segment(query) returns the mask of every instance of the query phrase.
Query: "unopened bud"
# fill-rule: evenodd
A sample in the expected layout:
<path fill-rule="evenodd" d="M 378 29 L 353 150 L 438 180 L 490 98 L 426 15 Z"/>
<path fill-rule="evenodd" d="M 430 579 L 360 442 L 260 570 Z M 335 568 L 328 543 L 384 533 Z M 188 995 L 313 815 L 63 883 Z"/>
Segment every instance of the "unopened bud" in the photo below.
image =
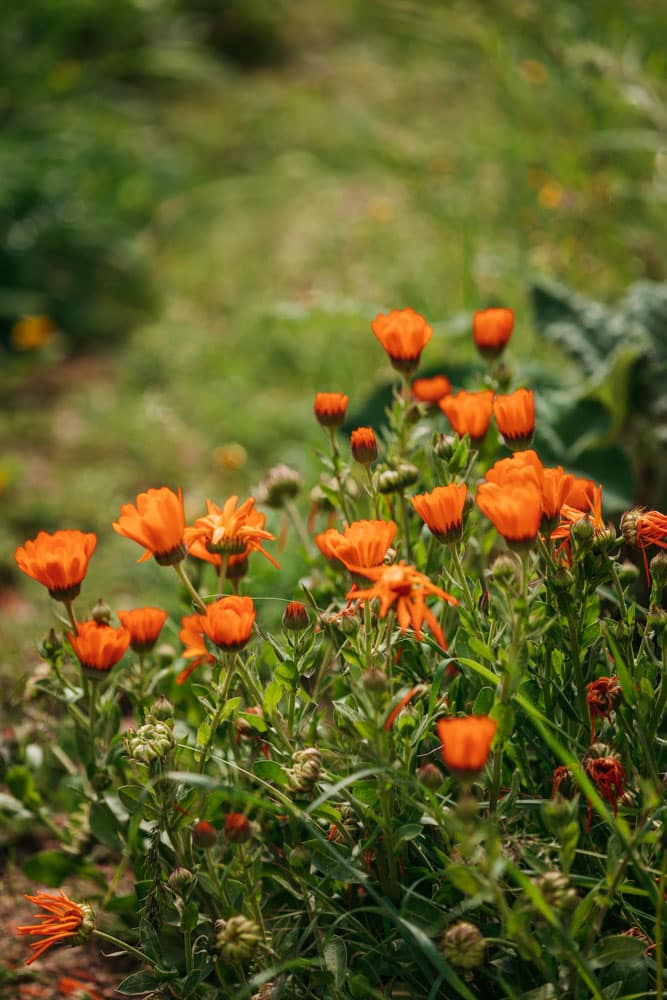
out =
<path fill-rule="evenodd" d="M 170 888 L 176 892 L 181 894 L 191 886 L 194 880 L 194 876 L 190 870 L 182 866 L 176 866 L 172 871 L 168 877 L 167 882 Z"/>
<path fill-rule="evenodd" d="M 420 782 L 427 788 L 434 791 L 442 785 L 444 778 L 443 773 L 437 765 L 433 763 L 424 763 L 417 771 L 417 776 Z"/>
<path fill-rule="evenodd" d="M 282 624 L 284 628 L 290 631 L 301 631 L 307 628 L 309 624 L 309 614 L 304 604 L 298 601 L 292 601 L 287 604 L 282 617 Z"/>
<path fill-rule="evenodd" d="M 241 813 L 234 812 L 227 814 L 225 819 L 224 832 L 226 838 L 230 843 L 237 844 L 242 844 L 247 842 L 253 837 L 253 825 L 247 817 Z"/>
<path fill-rule="evenodd" d="M 639 569 L 635 564 L 628 560 L 626 560 L 618 566 L 618 578 L 622 585 L 626 586 L 634 583 L 637 579 L 640 573 Z M 667 558 L 662 553 L 658 554 L 663 557 L 665 564 L 665 568 L 667 571 Z"/>
<path fill-rule="evenodd" d="M 226 920 L 217 920 L 215 924 L 217 950 L 223 959 L 230 961 L 244 962 L 253 957 L 262 939 L 260 928 L 255 922 L 242 915 L 235 915 Z"/>
<path fill-rule="evenodd" d="M 485 951 L 485 940 L 479 929 L 474 925 L 465 921 L 461 921 L 446 929 L 443 935 L 441 945 L 444 956 L 453 966 L 467 970 L 477 968 L 483 963 Z"/>
<path fill-rule="evenodd" d="M 100 596 L 92 609 L 90 618 L 98 624 L 108 625 L 110 622 L 112 611 L 109 605 Z"/>
<path fill-rule="evenodd" d="M 661 551 L 652 557 L 649 564 L 651 575 L 653 580 L 658 587 L 663 588 L 667 583 L 667 552 Z"/>
<path fill-rule="evenodd" d="M 571 571 L 564 567 L 562 567 L 549 579 L 555 591 L 561 592 L 570 591 L 574 583 L 574 577 Z"/>
<path fill-rule="evenodd" d="M 634 509 L 623 514 L 620 521 L 620 529 L 624 540 L 628 545 L 637 546 L 637 525 L 639 517 L 641 513 L 641 509 Z"/>
<path fill-rule="evenodd" d="M 570 529 L 570 533 L 573 540 L 581 547 L 585 547 L 593 539 L 594 533 L 594 525 L 588 517 L 583 517 L 573 523 Z"/>
<path fill-rule="evenodd" d="M 205 849 L 213 847 L 217 840 L 217 832 L 211 823 L 206 820 L 198 820 L 194 825 L 191 832 L 193 844 L 198 847 Z"/>
<path fill-rule="evenodd" d="M 295 791 L 310 792 L 320 777 L 322 760 L 320 751 L 315 747 L 308 747 L 293 753 L 293 767 L 288 771 L 291 788 Z"/>
<path fill-rule="evenodd" d="M 149 711 L 150 716 L 156 720 L 165 722 L 170 721 L 174 718 L 174 707 L 171 701 L 165 695 L 160 695 L 152 704 Z"/>
<path fill-rule="evenodd" d="M 565 910 L 573 908 L 578 902 L 577 892 L 570 884 L 567 876 L 560 872 L 552 871 L 546 873 L 534 881 L 550 908 L 558 910 Z"/>
<path fill-rule="evenodd" d="M 663 635 L 667 630 L 667 611 L 659 607 L 651 609 L 647 618 L 647 624 L 656 631 L 659 635 Z"/>
<path fill-rule="evenodd" d="M 40 644 L 39 648 L 39 652 L 43 659 L 49 662 L 56 658 L 62 651 L 62 641 L 53 628 L 51 628 Z"/>
<path fill-rule="evenodd" d="M 516 560 L 506 553 L 501 553 L 496 557 L 491 566 L 491 573 L 494 579 L 498 581 L 509 582 L 516 580 L 518 577 L 518 568 Z"/>
<path fill-rule="evenodd" d="M 299 493 L 303 486 L 303 480 L 300 474 L 294 469 L 284 464 L 279 464 L 269 469 L 256 492 L 257 502 L 275 509 L 282 508 L 288 500 L 294 499 Z"/>
<path fill-rule="evenodd" d="M 378 454 L 377 440 L 374 432 L 371 427 L 359 427 L 352 432 L 350 438 L 350 446 L 352 455 L 355 461 L 364 466 L 368 467 L 376 461 Z"/>

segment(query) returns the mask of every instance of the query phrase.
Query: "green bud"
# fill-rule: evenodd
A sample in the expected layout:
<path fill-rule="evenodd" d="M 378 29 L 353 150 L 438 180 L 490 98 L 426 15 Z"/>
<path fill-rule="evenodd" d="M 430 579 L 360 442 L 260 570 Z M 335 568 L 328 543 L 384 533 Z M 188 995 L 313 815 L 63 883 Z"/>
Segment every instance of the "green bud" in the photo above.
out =
<path fill-rule="evenodd" d="M 262 940 L 261 930 L 255 922 L 240 914 L 231 917 L 226 920 L 217 920 L 215 924 L 217 950 L 223 959 L 230 961 L 245 962 L 252 958 L 256 952 Z"/>
<path fill-rule="evenodd" d="M 447 961 L 455 967 L 468 970 L 478 968 L 484 962 L 485 948 L 485 940 L 479 929 L 474 925 L 465 921 L 461 921 L 447 928 L 443 935 L 441 943 L 441 949 Z"/>
<path fill-rule="evenodd" d="M 98 599 L 91 612 L 91 619 L 98 624 L 103 624 L 108 625 L 110 622 L 112 611 L 109 605 L 100 597 Z"/>

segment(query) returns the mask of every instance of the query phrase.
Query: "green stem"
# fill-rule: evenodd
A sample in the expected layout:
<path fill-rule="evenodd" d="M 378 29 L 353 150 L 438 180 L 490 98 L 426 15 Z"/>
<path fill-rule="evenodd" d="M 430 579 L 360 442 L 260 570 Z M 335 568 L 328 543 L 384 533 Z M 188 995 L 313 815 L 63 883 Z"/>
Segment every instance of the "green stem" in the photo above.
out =
<path fill-rule="evenodd" d="M 410 562 L 412 561 L 412 557 L 409 527 L 408 508 L 406 498 L 402 489 L 399 494 L 399 501 L 401 512 L 401 518 L 402 520 L 406 559 Z"/>
<path fill-rule="evenodd" d="M 464 593 L 466 604 L 468 609 L 473 616 L 477 618 L 477 610 L 467 579 L 460 556 L 458 542 L 448 546 L 453 558 L 457 576 L 457 581 L 460 585 Z"/>
<path fill-rule="evenodd" d="M 184 586 L 191 596 L 194 603 L 202 613 L 206 613 L 207 606 L 188 577 L 184 567 L 183 562 L 173 563 L 173 567 Z"/>
<path fill-rule="evenodd" d="M 134 955 L 147 965 L 152 966 L 153 964 L 148 956 L 135 947 L 104 931 L 94 928 L 92 934 L 100 939 L 105 941 L 111 944 L 115 947 Z"/>
<path fill-rule="evenodd" d="M 659 884 L 658 897 L 654 930 L 654 939 L 656 950 L 656 998 L 664 998 L 664 963 L 665 957 L 663 920 L 666 878 L 667 872 L 667 850 L 663 851 Z"/>
<path fill-rule="evenodd" d="M 244 844 L 238 844 L 238 857 L 241 867 L 244 879 L 247 885 L 250 905 L 255 921 L 261 930 L 263 941 L 266 942 L 266 933 L 261 909 L 257 897 L 256 887 L 252 882 L 250 878 L 251 863 L 247 856 Z"/>
<path fill-rule="evenodd" d="M 379 506 L 379 500 L 377 492 L 375 488 L 372 471 L 370 466 L 366 464 L 365 470 L 368 481 L 368 490 L 371 501 L 372 502 L 375 519 L 380 520 L 381 518 Z"/>
<path fill-rule="evenodd" d="M 78 624 L 72 600 L 63 601 L 70 622 L 72 626 L 75 637 L 78 633 Z"/>
<path fill-rule="evenodd" d="M 335 439 L 335 429 L 329 426 L 328 430 L 332 451 L 332 459 L 334 467 L 338 494 L 342 511 L 346 521 L 348 524 L 352 523 L 348 507 L 343 480 L 341 476 L 341 457 Z"/>
<path fill-rule="evenodd" d="M 222 670 L 226 671 L 223 682 L 222 687 L 219 692 L 218 704 L 210 724 L 210 730 L 199 761 L 199 774 L 204 772 L 208 756 L 215 737 L 215 735 L 227 698 L 229 690 L 234 673 L 232 657 L 223 654 L 222 661 Z"/>
<path fill-rule="evenodd" d="M 306 553 L 310 558 L 317 554 L 297 506 L 291 498 L 285 500 L 284 507 L 293 525 L 301 543 Z"/>

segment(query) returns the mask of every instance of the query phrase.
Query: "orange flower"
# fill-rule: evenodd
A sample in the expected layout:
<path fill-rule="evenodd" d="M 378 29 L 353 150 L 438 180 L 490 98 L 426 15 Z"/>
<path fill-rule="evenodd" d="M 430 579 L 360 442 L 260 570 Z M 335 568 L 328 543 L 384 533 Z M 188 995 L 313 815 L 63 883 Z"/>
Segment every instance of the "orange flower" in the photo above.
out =
<path fill-rule="evenodd" d="M 379 616 L 384 618 L 395 603 L 398 624 L 404 635 L 411 624 L 418 642 L 422 640 L 422 626 L 425 620 L 443 651 L 447 648 L 446 642 L 443 632 L 433 613 L 425 603 L 426 597 L 430 595 L 439 597 L 452 605 L 457 605 L 458 601 L 451 595 L 434 584 L 424 575 L 411 566 L 402 561 L 398 564 L 365 568 L 357 567 L 359 572 L 374 581 L 374 585 L 366 590 L 353 588 L 347 595 L 347 600 L 366 601 L 376 599 L 380 600 Z"/>
<path fill-rule="evenodd" d="M 173 565 L 183 560 L 187 553 L 184 538 L 185 520 L 182 491 L 180 487 L 177 494 L 167 487 L 149 489 L 136 497 L 136 505 L 126 504 L 122 506 L 119 520 L 111 525 L 116 532 L 135 541 L 147 550 L 137 562 L 146 561 L 152 554 L 160 566 Z"/>
<path fill-rule="evenodd" d="M 500 486 L 495 483 L 483 483 L 479 486 L 476 499 L 478 506 L 508 543 L 523 546 L 532 544 L 537 536 L 542 516 L 542 494 L 533 484 Z"/>
<path fill-rule="evenodd" d="M 490 483 L 494 483 L 500 486 L 517 485 L 525 486 L 532 485 L 541 490 L 543 485 L 544 469 L 540 460 L 535 451 L 530 449 L 516 451 L 511 457 L 499 460 L 486 471 L 485 480 Z"/>
<path fill-rule="evenodd" d="M 81 665 L 83 675 L 92 678 L 103 678 L 123 656 L 130 644 L 130 632 L 123 627 L 116 629 L 108 625 L 94 621 L 87 621 L 77 624 L 77 633 L 68 632 L 67 637 Z"/>
<path fill-rule="evenodd" d="M 370 427 L 360 427 L 352 431 L 350 438 L 351 453 L 355 461 L 362 465 L 368 467 L 376 461 L 378 453 L 377 441 L 374 430 Z"/>
<path fill-rule="evenodd" d="M 622 693 L 618 677 L 608 677 L 604 676 L 588 684 L 587 689 L 586 701 L 589 708 L 591 723 L 591 743 L 595 741 L 596 719 L 604 719 L 611 720 L 611 713 L 622 699 Z"/>
<path fill-rule="evenodd" d="M 443 375 L 438 375 L 428 378 L 422 378 L 414 380 L 411 385 L 411 390 L 413 398 L 420 402 L 431 404 L 437 403 L 444 397 L 452 392 L 452 387 L 448 378 Z"/>
<path fill-rule="evenodd" d="M 589 500 L 587 486 L 579 501 L 587 505 L 580 507 L 571 504 L 572 490 L 568 495 L 568 502 L 561 507 L 560 515 L 561 519 L 559 525 L 551 532 L 551 538 L 555 540 L 562 540 L 564 548 L 569 552 L 570 531 L 573 525 L 580 521 L 588 521 L 593 527 L 593 537 L 599 536 L 606 528 L 602 515 L 602 485 L 596 487 L 593 483 L 593 498 Z M 589 484 L 588 480 L 575 480 L 575 497 L 582 484 Z"/>
<path fill-rule="evenodd" d="M 598 757 L 591 756 L 584 759 L 584 768 L 587 774 L 595 784 L 602 798 L 612 805 L 615 817 L 618 811 L 618 800 L 624 795 L 627 785 L 627 781 L 625 769 L 617 757 L 610 755 Z M 592 814 L 592 805 L 589 801 L 586 831 L 588 833 L 590 829 Z"/>
<path fill-rule="evenodd" d="M 317 419 L 321 426 L 335 428 L 341 427 L 345 420 L 346 412 L 349 400 L 348 396 L 342 393 L 318 392 L 316 395 L 314 405 L 314 412 Z"/>
<path fill-rule="evenodd" d="M 14 558 L 20 570 L 46 587 L 52 598 L 69 603 L 78 596 L 82 582 L 85 577 L 90 559 L 95 549 L 97 540 L 95 534 L 66 529 L 50 534 L 41 531 L 34 540 L 29 540 L 15 550 Z"/>
<path fill-rule="evenodd" d="M 248 498 L 237 508 L 238 496 L 231 496 L 221 508 L 207 499 L 207 515 L 197 519 L 193 527 L 185 529 L 186 542 L 196 556 L 204 558 L 202 547 L 215 555 L 243 555 L 247 557 L 252 551 L 258 551 L 278 569 L 280 564 L 262 547 L 263 540 L 274 540 L 275 536 L 264 529 L 266 519 L 263 513 L 256 510 L 254 498 Z"/>
<path fill-rule="evenodd" d="M 644 550 L 652 544 L 667 550 L 667 516 L 657 511 L 647 511 L 643 508 L 636 508 L 623 514 L 620 523 L 621 531 L 626 542 Z"/>
<path fill-rule="evenodd" d="M 136 653 L 145 653 L 151 650 L 157 641 L 168 616 L 167 611 L 154 607 L 146 607 L 125 611 L 118 611 L 118 617 L 122 625 L 130 633 L 130 646 Z"/>
<path fill-rule="evenodd" d="M 103 1000 L 102 995 L 95 989 L 93 984 L 71 977 L 64 976 L 59 978 L 57 986 L 59 991 L 62 996 L 75 998 L 83 996 L 90 998 L 90 1000 Z"/>
<path fill-rule="evenodd" d="M 497 395 L 493 402 L 493 409 L 498 430 L 509 447 L 524 448 L 531 441 L 535 428 L 534 391 L 521 388 L 510 394 L 506 395 Z"/>
<path fill-rule="evenodd" d="M 412 374 L 418 367 L 422 350 L 432 337 L 432 329 L 423 317 L 412 309 L 408 308 L 403 310 L 392 310 L 386 315 L 379 313 L 371 323 L 372 331 L 387 353 L 393 368 L 406 375 Z"/>
<path fill-rule="evenodd" d="M 61 941 L 66 941 L 70 944 L 83 943 L 93 930 L 94 918 L 92 908 L 86 904 L 79 904 L 69 899 L 61 889 L 57 895 L 40 891 L 36 896 L 25 895 L 25 899 L 46 911 L 34 916 L 41 923 L 17 927 L 17 934 L 43 938 L 29 945 L 34 954 L 25 962 L 29 965 L 37 959 L 47 950 Z"/>
<path fill-rule="evenodd" d="M 543 473 L 542 494 L 543 518 L 548 522 L 554 522 L 559 518 L 562 507 L 573 489 L 575 478 L 572 474 L 566 474 L 560 465 L 556 468 L 544 468 Z"/>
<path fill-rule="evenodd" d="M 565 498 L 565 502 L 570 506 L 580 511 L 585 512 L 590 511 L 594 503 L 596 494 L 596 486 L 594 481 L 581 477 L 574 477 L 571 485 Z"/>
<path fill-rule="evenodd" d="M 441 751 L 444 764 L 454 773 L 464 775 L 473 775 L 481 771 L 486 763 L 490 752 L 490 748 L 497 726 L 496 720 L 483 716 L 470 716 L 440 719 L 437 723 L 437 731 L 442 744 Z"/>
<path fill-rule="evenodd" d="M 454 541 L 460 539 L 463 526 L 464 514 L 467 495 L 467 488 L 465 484 L 452 484 L 442 487 L 436 487 L 432 492 L 413 496 L 412 503 L 416 510 L 431 532 L 439 541 L 444 542 Z"/>
<path fill-rule="evenodd" d="M 215 658 L 209 651 L 204 640 L 204 635 L 202 627 L 202 615 L 196 613 L 182 617 L 179 637 L 185 648 L 182 655 L 184 659 L 189 659 L 193 661 L 177 676 L 176 683 L 180 686 L 201 663 L 215 663 Z"/>
<path fill-rule="evenodd" d="M 388 550 L 392 544 L 397 528 L 393 521 L 367 520 L 359 520 L 345 526 L 343 533 L 335 529 L 330 529 L 315 537 L 315 541 L 323 555 L 328 559 L 341 562 L 349 571 L 365 574 L 365 570 L 382 564 Z"/>
<path fill-rule="evenodd" d="M 490 422 L 494 393 L 490 390 L 484 390 L 477 392 L 469 392 L 462 390 L 455 395 L 449 395 L 440 400 L 438 405 L 449 421 L 456 434 L 462 436 L 467 433 L 473 441 L 480 441 L 486 434 Z"/>
<path fill-rule="evenodd" d="M 492 359 L 496 358 L 501 354 L 512 335 L 514 324 L 514 314 L 511 309 L 503 308 L 492 308 L 475 312 L 473 319 L 473 338 L 478 350 L 482 356 Z"/>
<path fill-rule="evenodd" d="M 256 615 L 253 601 L 251 597 L 234 595 L 222 598 L 207 606 L 206 614 L 200 616 L 202 630 L 217 647 L 228 652 L 238 651 L 246 645 L 252 633 Z"/>

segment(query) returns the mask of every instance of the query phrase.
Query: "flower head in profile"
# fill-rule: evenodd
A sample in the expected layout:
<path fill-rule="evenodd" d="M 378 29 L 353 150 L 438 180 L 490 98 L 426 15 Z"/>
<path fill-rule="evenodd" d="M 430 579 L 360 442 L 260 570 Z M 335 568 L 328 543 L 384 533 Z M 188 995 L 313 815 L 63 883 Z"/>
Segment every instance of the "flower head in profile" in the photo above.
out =
<path fill-rule="evenodd" d="M 602 514 L 602 485 L 596 486 L 592 483 L 592 499 L 587 486 L 590 481 L 575 479 L 573 487 L 568 494 L 567 502 L 562 505 L 560 512 L 560 522 L 550 535 L 552 539 L 561 541 L 561 547 L 570 558 L 570 539 L 572 528 L 582 522 L 586 525 L 590 525 L 589 531 L 594 538 L 600 535 L 607 529 Z M 577 507 L 573 503 L 573 499 L 577 500 Z"/>
<path fill-rule="evenodd" d="M 350 438 L 350 446 L 352 455 L 355 461 L 368 468 L 376 461 L 378 454 L 378 448 L 376 436 L 372 427 L 359 427 L 352 431 Z"/>
<path fill-rule="evenodd" d="M 498 430 L 508 447 L 515 449 L 525 449 L 532 439 L 535 427 L 535 412 L 533 391 L 520 388 L 512 393 L 505 395 L 497 395 L 493 402 L 493 410 Z"/>
<path fill-rule="evenodd" d="M 492 482 L 485 482 L 479 485 L 476 498 L 478 507 L 493 524 L 498 532 L 510 546 L 524 547 L 532 545 L 538 534 L 542 516 L 542 494 L 534 484 L 518 485 L 509 484 L 502 486 Z"/>
<path fill-rule="evenodd" d="M 643 508 L 635 508 L 622 515 L 620 523 L 621 532 L 626 543 L 641 549 L 643 555 L 647 581 L 650 582 L 650 573 L 647 560 L 646 550 L 649 546 L 654 545 L 663 549 L 667 549 L 667 516 L 658 511 L 647 511 Z"/>
<path fill-rule="evenodd" d="M 317 392 L 314 404 L 314 412 L 317 420 L 321 426 L 329 428 L 338 428 L 342 426 L 345 420 L 349 397 L 343 393 L 333 392 Z"/>
<path fill-rule="evenodd" d="M 226 555 L 247 556 L 254 551 L 258 551 L 278 569 L 280 564 L 261 546 L 264 540 L 274 540 L 275 536 L 265 529 L 266 516 L 256 509 L 254 498 L 248 498 L 237 508 L 238 496 L 231 496 L 221 508 L 207 499 L 207 514 L 197 519 L 194 525 L 185 529 L 185 539 L 193 555 L 203 559 L 207 558 L 205 552 L 215 556 Z M 207 561 L 216 562 L 213 558 Z"/>
<path fill-rule="evenodd" d="M 136 653 L 145 653 L 150 651 L 155 645 L 168 616 L 167 612 L 157 607 L 147 607 L 124 611 L 118 611 L 118 617 L 122 625 L 128 632 L 130 636 L 130 646 Z"/>
<path fill-rule="evenodd" d="M 436 617 L 426 603 L 426 598 L 433 595 L 452 605 L 458 605 L 457 600 L 413 567 L 402 561 L 395 565 L 364 568 L 358 567 L 359 572 L 373 581 L 373 585 L 366 589 L 352 589 L 347 596 L 347 600 L 366 601 L 378 599 L 380 602 L 379 617 L 385 617 L 391 609 L 395 607 L 397 622 L 404 635 L 411 626 L 418 641 L 422 640 L 422 628 L 425 621 L 443 650 L 447 649 L 445 637 Z"/>
<path fill-rule="evenodd" d="M 410 308 L 401 310 L 392 310 L 387 314 L 378 314 L 371 324 L 372 331 L 385 350 L 394 369 L 406 375 L 412 374 L 418 367 L 422 351 L 431 338 L 433 330 L 422 316 Z"/>
<path fill-rule="evenodd" d="M 66 529 L 51 534 L 41 531 L 34 540 L 29 540 L 17 548 L 14 555 L 17 566 L 27 575 L 46 587 L 52 598 L 69 603 L 78 596 L 82 582 L 86 575 L 89 561 L 95 549 L 97 540 L 95 534 Z"/>
<path fill-rule="evenodd" d="M 481 355 L 490 359 L 495 359 L 501 354 L 511 337 L 514 326 L 514 314 L 511 309 L 503 308 L 491 308 L 475 312 L 473 319 L 473 338 L 476 346 Z"/>
<path fill-rule="evenodd" d="M 448 378 L 444 375 L 436 375 L 431 377 L 416 379 L 411 383 L 411 394 L 416 401 L 428 404 L 436 404 L 443 398 L 452 392 L 452 387 Z"/>
<path fill-rule="evenodd" d="M 412 497 L 412 504 L 433 535 L 441 542 L 448 542 L 460 539 L 463 526 L 467 495 L 467 488 L 465 484 L 452 484 L 445 486 L 437 487 L 429 493 L 420 494 Z"/>
<path fill-rule="evenodd" d="M 343 564 L 349 571 L 365 575 L 365 569 L 382 565 L 385 557 L 395 537 L 397 526 L 393 521 L 369 520 L 359 520 L 345 526 L 343 533 L 332 528 L 315 537 L 315 542 L 324 556 L 333 562 L 337 561 Z"/>
<path fill-rule="evenodd" d="M 119 518 L 112 526 L 117 533 L 129 538 L 145 548 L 145 552 L 137 562 L 142 562 L 153 556 L 159 565 L 173 565 L 183 560 L 187 553 L 184 538 L 185 519 L 182 492 L 181 487 L 176 494 L 169 487 L 151 488 L 136 497 L 136 505 L 126 504 L 122 506 Z"/>
<path fill-rule="evenodd" d="M 91 907 L 87 904 L 80 904 L 73 901 L 60 889 L 57 894 L 40 892 L 33 896 L 27 894 L 24 898 L 46 912 L 35 914 L 38 924 L 19 926 L 16 933 L 21 936 L 29 936 L 42 939 L 31 943 L 30 948 L 33 953 L 25 963 L 29 965 L 37 959 L 47 950 L 58 943 L 79 944 L 84 942 L 93 930 L 94 924 L 94 915 Z"/>
<path fill-rule="evenodd" d="M 460 775 L 475 775 L 483 769 L 489 756 L 491 744 L 496 732 L 497 724 L 495 720 L 483 715 L 440 719 L 437 723 L 437 731 L 442 745 L 441 750 L 443 761 L 450 771 Z"/>
<path fill-rule="evenodd" d="M 206 646 L 202 624 L 202 615 L 194 613 L 182 617 L 179 637 L 185 648 L 182 654 L 183 658 L 191 661 L 176 678 L 176 683 L 181 686 L 196 668 L 203 663 L 211 664 L 215 662 L 215 658 Z"/>
<path fill-rule="evenodd" d="M 612 754 L 603 754 L 597 757 L 596 748 L 604 746 L 601 744 L 594 744 L 584 759 L 583 764 L 587 775 L 594 782 L 601 797 L 611 804 L 616 817 L 618 810 L 618 801 L 625 793 L 627 786 L 627 779 L 625 770 L 619 758 Z M 592 814 L 592 804 L 589 802 L 586 832 L 590 830 Z"/>
<path fill-rule="evenodd" d="M 473 441 L 478 442 L 484 438 L 489 426 L 491 415 L 494 395 L 491 390 L 484 390 L 477 392 L 469 392 L 462 390 L 454 395 L 447 395 L 439 401 L 438 405 L 449 421 L 455 433 L 461 436 L 468 434 Z"/>
<path fill-rule="evenodd" d="M 84 676 L 95 679 L 100 679 L 107 675 L 112 668 L 124 655 L 130 644 L 130 632 L 122 627 L 117 629 L 107 624 L 92 621 L 78 622 L 76 634 L 68 632 L 67 637 L 80 663 Z"/>
<path fill-rule="evenodd" d="M 596 719 L 611 719 L 611 713 L 622 700 L 622 690 L 617 676 L 603 676 L 587 684 L 586 702 L 588 706 L 591 720 L 591 742 L 594 742 L 596 733 Z"/>
<path fill-rule="evenodd" d="M 251 597 L 233 595 L 223 597 L 207 606 L 206 614 L 201 616 L 201 625 L 203 633 L 210 639 L 213 644 L 223 651 L 230 652 L 238 651 L 246 645 L 252 633 L 256 616 L 254 604 Z"/>

